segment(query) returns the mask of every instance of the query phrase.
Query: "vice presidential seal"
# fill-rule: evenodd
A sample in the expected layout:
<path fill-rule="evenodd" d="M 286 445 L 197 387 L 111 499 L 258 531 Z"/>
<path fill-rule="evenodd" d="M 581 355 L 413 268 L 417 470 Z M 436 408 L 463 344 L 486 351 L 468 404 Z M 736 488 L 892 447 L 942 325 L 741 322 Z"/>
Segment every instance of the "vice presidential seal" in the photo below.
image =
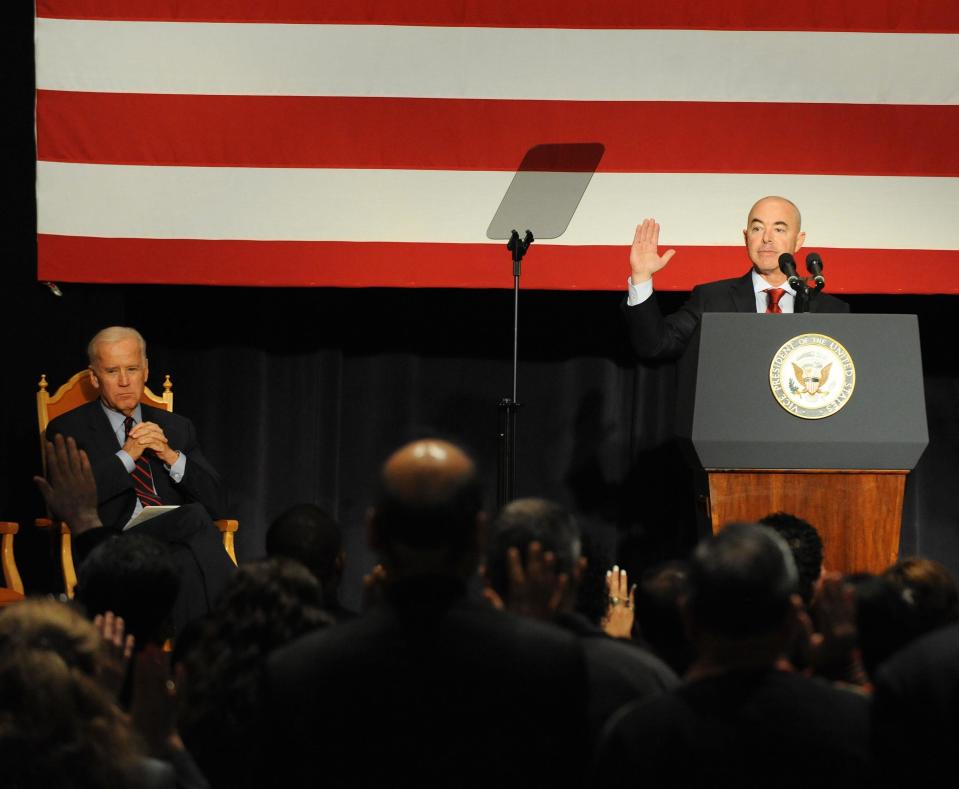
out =
<path fill-rule="evenodd" d="M 805 419 L 818 419 L 830 416 L 843 408 L 852 395 L 855 385 L 855 366 L 844 346 L 834 339 L 823 334 L 810 333 L 797 336 L 786 342 L 775 354 L 770 367 L 769 379 L 772 392 L 778 403 L 788 412 Z"/>

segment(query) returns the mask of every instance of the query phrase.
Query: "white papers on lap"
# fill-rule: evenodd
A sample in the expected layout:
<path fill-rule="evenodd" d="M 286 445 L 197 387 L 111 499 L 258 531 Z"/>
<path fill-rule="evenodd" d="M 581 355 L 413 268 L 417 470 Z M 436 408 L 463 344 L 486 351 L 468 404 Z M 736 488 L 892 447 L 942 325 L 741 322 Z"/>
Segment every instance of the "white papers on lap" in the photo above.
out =
<path fill-rule="evenodd" d="M 123 531 L 128 530 L 167 512 L 178 508 L 178 505 L 163 505 L 161 506 L 149 506 L 145 507 L 123 527 Z"/>

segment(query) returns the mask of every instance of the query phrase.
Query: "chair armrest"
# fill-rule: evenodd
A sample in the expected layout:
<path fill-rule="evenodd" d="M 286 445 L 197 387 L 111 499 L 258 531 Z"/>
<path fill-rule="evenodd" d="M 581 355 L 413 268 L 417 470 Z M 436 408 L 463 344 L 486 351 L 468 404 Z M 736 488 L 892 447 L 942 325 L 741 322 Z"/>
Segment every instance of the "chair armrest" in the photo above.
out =
<path fill-rule="evenodd" d="M 73 557 L 71 534 L 70 528 L 65 521 L 55 521 L 49 518 L 36 518 L 34 522 L 36 527 L 43 529 L 52 529 L 59 525 L 61 568 L 65 594 L 72 600 L 74 594 L 74 590 L 77 583 L 76 569 L 74 564 Z"/>
<path fill-rule="evenodd" d="M 13 546 L 14 535 L 19 532 L 19 525 L 14 522 L 0 522 L 0 533 L 3 537 L 0 541 L 0 564 L 2 568 L 5 581 L 10 590 L 22 597 L 24 593 L 24 588 L 15 561 Z M 19 599 L 12 596 L 12 600 Z M 3 597 L 11 597 L 10 594 Z"/>

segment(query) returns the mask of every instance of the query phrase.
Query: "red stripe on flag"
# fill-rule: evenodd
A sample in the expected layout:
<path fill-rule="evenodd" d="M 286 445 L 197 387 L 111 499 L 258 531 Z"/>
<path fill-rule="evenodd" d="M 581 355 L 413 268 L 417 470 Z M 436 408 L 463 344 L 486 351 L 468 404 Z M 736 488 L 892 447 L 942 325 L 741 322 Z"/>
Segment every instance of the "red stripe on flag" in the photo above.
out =
<path fill-rule="evenodd" d="M 770 3 L 763 0 L 700 0 L 694 3 L 639 3 L 628 0 L 593 4 L 572 0 L 490 0 L 468 3 L 453 3 L 446 0 L 381 0 L 365 3 L 354 0 L 196 0 L 186 3 L 176 0 L 36 0 L 37 16 L 56 18 L 177 21 L 376 24 L 454 26 L 592 28 L 629 28 L 790 30 L 949 33 L 959 31 L 959 5 L 952 0 L 847 0 L 843 2 L 793 3 Z"/>
<path fill-rule="evenodd" d="M 37 95 L 37 135 L 39 160 L 93 163 L 168 165 L 414 169 L 514 170 L 527 149 L 544 141 L 598 141 L 607 147 L 598 169 L 609 172 L 723 172 L 935 176 L 959 176 L 959 106 L 479 100 L 114 94 L 38 90 Z"/>
<path fill-rule="evenodd" d="M 38 279 L 62 282 L 271 286 L 512 288 L 512 263 L 504 244 L 442 244 L 153 239 L 113 239 L 39 234 Z M 953 275 L 959 264 L 959 252 L 927 250 L 873 250 L 816 248 L 824 259 L 831 293 L 874 293 L 959 294 L 959 285 Z M 628 271 L 627 246 L 564 246 L 534 244 L 524 261 L 522 284 L 527 289 L 590 290 L 624 290 Z M 676 261 L 655 277 L 659 290 L 687 290 L 698 283 L 742 274 L 748 267 L 742 247 L 677 247 Z M 902 260 L 909 260 L 909 278 L 899 274 Z"/>

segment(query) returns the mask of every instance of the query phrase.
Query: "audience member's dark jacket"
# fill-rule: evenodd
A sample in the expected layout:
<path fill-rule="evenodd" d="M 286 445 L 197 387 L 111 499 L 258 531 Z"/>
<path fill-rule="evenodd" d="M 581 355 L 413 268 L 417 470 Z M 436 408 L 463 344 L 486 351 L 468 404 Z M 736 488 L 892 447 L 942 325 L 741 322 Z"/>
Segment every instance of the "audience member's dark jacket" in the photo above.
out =
<path fill-rule="evenodd" d="M 864 787 L 869 780 L 868 735 L 869 705 L 866 697 L 794 673 L 770 670 L 722 673 L 691 682 L 664 696 L 630 705 L 614 717 L 606 731 L 597 756 L 597 785 L 623 787 L 735 787 L 742 789 L 753 787 Z"/>
<path fill-rule="evenodd" d="M 595 739 L 608 719 L 621 707 L 630 702 L 659 695 L 678 686 L 679 680 L 675 673 L 661 660 L 637 645 L 612 638 L 580 614 L 561 614 L 556 620 L 556 624 L 579 638 L 585 654 L 589 689 L 589 724 L 591 739 Z"/>
<path fill-rule="evenodd" d="M 580 784 L 585 737 L 586 675 L 579 641 L 560 629 L 508 615 L 467 599 L 465 584 L 453 578 L 422 577 L 394 584 L 385 602 L 356 620 L 305 637 L 275 654 L 267 665 L 269 709 L 265 718 L 273 745 L 270 762 L 292 771 L 291 785 L 395 787 L 554 787 Z"/>
<path fill-rule="evenodd" d="M 932 786 L 951 782 L 948 776 L 955 770 L 955 749 L 959 739 L 959 624 L 954 624 L 928 634 L 904 648 L 881 665 L 875 676 L 874 715 L 874 746 L 877 762 L 885 777 L 898 786 Z"/>

